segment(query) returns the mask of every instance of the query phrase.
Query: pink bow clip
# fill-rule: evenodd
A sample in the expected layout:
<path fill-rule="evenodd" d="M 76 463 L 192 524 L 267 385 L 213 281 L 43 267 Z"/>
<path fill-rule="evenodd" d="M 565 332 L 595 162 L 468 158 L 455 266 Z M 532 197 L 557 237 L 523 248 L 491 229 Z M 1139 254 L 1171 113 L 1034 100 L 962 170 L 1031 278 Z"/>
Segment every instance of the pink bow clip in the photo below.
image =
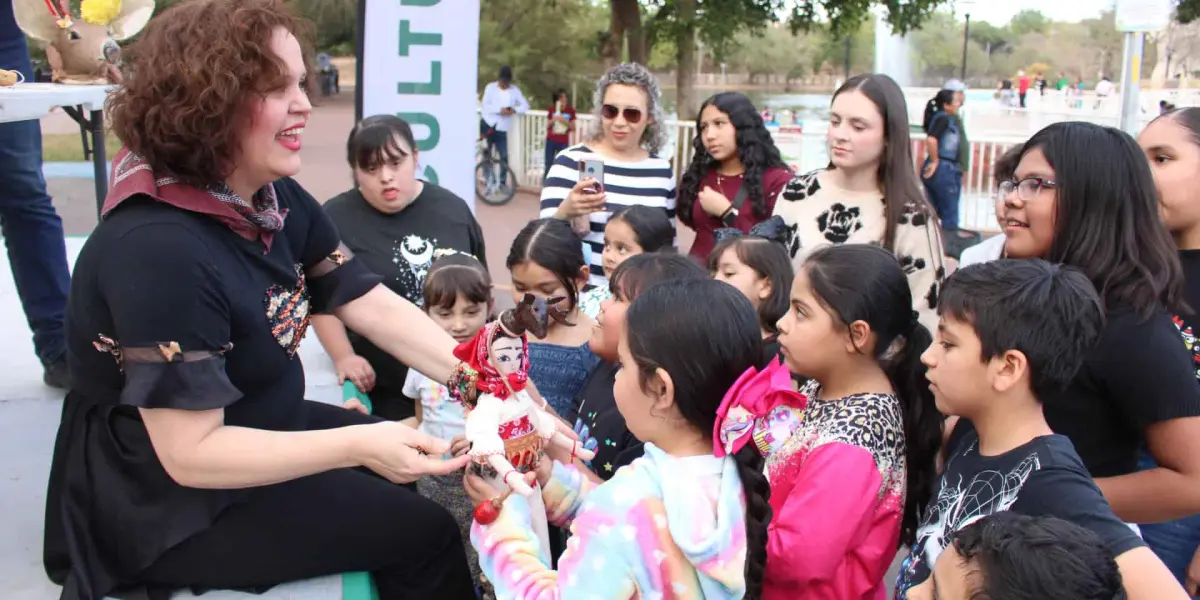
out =
<path fill-rule="evenodd" d="M 803 409 L 808 402 L 805 396 L 793 390 L 790 373 L 776 357 L 762 372 L 753 366 L 742 374 L 725 395 L 717 412 L 717 418 L 714 428 L 714 453 L 718 458 L 735 454 L 756 437 L 773 437 L 774 432 L 768 430 L 772 421 L 782 421 L 788 433 L 795 430 L 799 420 L 793 411 Z M 766 455 L 768 447 L 774 446 L 774 439 L 765 439 L 755 445 Z M 773 416 L 778 409 L 787 414 L 781 417 Z"/>

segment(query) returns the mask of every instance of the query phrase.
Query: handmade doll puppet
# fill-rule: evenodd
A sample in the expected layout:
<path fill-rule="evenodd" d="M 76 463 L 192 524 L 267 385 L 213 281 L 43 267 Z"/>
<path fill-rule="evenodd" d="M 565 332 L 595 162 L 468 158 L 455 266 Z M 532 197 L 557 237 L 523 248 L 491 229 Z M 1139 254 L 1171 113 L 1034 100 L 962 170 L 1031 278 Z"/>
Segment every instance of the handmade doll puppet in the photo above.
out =
<path fill-rule="evenodd" d="M 120 48 L 117 42 L 131 38 L 143 28 L 152 16 L 155 5 L 154 0 L 83 0 L 81 4 L 81 16 L 78 20 L 72 17 L 66 0 L 12 0 L 17 25 L 30 37 L 43 44 L 54 82 L 69 84 L 120 84 Z"/>
<path fill-rule="evenodd" d="M 530 498 L 531 503 L 540 504 L 540 493 L 526 483 L 523 475 L 536 466 L 547 443 L 553 444 L 584 460 L 595 456 L 578 442 L 558 431 L 555 418 L 537 404 L 525 389 L 528 379 L 529 362 L 527 332 L 543 338 L 547 330 L 549 317 L 571 326 L 557 305 L 563 298 L 542 299 L 527 293 L 517 307 L 504 312 L 498 320 L 488 324 L 469 341 L 459 345 L 454 354 L 477 374 L 472 387 L 458 394 L 467 410 L 465 436 L 471 444 L 472 471 L 495 485 L 502 483 L 513 491 Z"/>

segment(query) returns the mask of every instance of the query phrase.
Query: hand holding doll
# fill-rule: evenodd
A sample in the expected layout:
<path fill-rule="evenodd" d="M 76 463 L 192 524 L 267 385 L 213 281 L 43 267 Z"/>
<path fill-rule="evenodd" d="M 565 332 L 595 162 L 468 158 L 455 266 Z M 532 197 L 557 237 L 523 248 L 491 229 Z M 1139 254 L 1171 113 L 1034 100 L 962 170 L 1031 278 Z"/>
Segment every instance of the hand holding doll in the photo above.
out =
<path fill-rule="evenodd" d="M 576 441 L 558 431 L 556 419 L 538 406 L 526 390 L 529 366 L 527 332 L 539 337 L 545 336 L 549 317 L 571 326 L 563 312 L 555 306 L 560 299 L 553 298 L 547 301 L 527 293 L 518 306 L 502 314 L 499 320 L 486 326 L 471 340 L 457 347 L 454 354 L 478 374 L 473 387 L 462 399 L 468 410 L 465 430 L 474 466 L 485 475 L 502 482 L 518 494 L 529 496 L 535 492 L 523 476 L 539 462 L 547 442 L 571 452 L 573 456 L 589 459 L 594 455 Z"/>

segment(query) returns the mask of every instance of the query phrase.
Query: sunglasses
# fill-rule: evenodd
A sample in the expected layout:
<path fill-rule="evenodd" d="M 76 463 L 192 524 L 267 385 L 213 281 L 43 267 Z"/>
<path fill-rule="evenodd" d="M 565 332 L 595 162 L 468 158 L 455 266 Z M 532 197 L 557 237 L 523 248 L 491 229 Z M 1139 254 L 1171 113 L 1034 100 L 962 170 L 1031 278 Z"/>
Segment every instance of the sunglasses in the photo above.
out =
<path fill-rule="evenodd" d="M 608 120 L 615 120 L 619 114 L 624 116 L 624 119 L 631 124 L 636 124 L 641 121 L 643 114 L 641 110 L 634 108 L 628 108 L 620 109 L 614 105 L 604 104 L 601 111 L 603 117 Z"/>

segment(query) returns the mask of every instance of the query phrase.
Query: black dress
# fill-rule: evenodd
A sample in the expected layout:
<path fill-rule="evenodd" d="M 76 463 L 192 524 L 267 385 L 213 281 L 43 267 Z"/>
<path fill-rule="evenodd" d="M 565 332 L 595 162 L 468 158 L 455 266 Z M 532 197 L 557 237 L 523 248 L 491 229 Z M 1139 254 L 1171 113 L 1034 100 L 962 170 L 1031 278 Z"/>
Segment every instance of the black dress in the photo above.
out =
<path fill-rule="evenodd" d="M 472 598 L 470 580 L 456 524 L 446 511 L 410 491 L 361 470 L 340 469 L 269 486 L 229 490 L 187 488 L 173 481 L 159 461 L 137 409 L 224 410 L 225 425 L 280 431 L 324 429 L 374 421 L 347 410 L 304 400 L 305 373 L 296 353 L 312 312 L 328 311 L 361 296 L 381 281 L 341 247 L 335 229 L 316 201 L 295 182 L 287 179 L 274 183 L 286 223 L 266 252 L 263 242 L 244 239 L 214 219 L 143 198 L 132 198 L 104 218 L 88 239 L 75 266 L 68 312 L 67 351 L 72 379 L 56 441 L 47 498 L 45 564 L 51 579 L 64 584 L 63 599 L 99 600 L 112 591 L 127 588 L 259 588 L 290 580 L 357 570 L 372 570 L 383 598 Z"/>

